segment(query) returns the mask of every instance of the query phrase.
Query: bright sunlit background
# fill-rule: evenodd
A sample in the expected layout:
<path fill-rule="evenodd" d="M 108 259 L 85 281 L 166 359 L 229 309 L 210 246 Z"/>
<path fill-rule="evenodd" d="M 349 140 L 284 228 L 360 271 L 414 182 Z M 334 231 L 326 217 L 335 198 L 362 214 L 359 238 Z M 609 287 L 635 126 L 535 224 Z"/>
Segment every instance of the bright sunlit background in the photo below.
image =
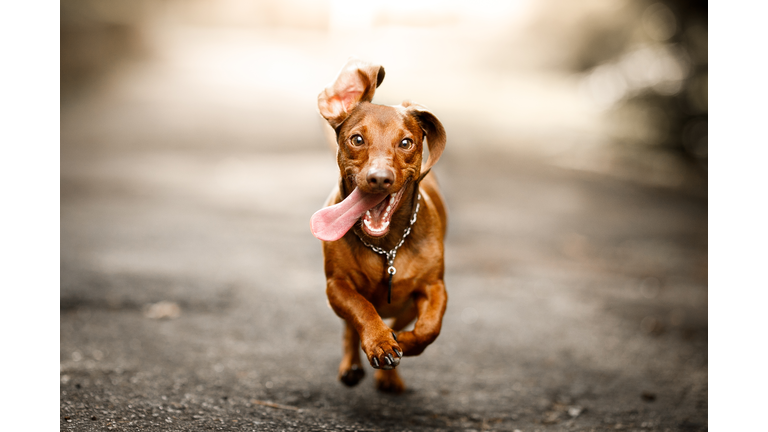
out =
<path fill-rule="evenodd" d="M 79 0 L 62 3 L 61 79 L 62 83 L 62 151 L 65 156 L 76 147 L 267 149 L 278 151 L 321 148 L 322 144 L 315 98 L 351 54 L 384 65 L 388 73 L 375 101 L 394 105 L 407 98 L 429 106 L 448 126 L 451 152 L 482 152 L 489 149 L 511 151 L 563 167 L 602 173 L 646 184 L 703 192 L 706 187 L 707 151 L 707 2 L 594 0 L 582 1 L 398 1 L 374 3 L 345 1 L 214 1 L 110 2 Z M 123 132 L 106 140 L 98 132 L 111 126 Z M 88 127 L 77 119 L 88 118 Z"/>

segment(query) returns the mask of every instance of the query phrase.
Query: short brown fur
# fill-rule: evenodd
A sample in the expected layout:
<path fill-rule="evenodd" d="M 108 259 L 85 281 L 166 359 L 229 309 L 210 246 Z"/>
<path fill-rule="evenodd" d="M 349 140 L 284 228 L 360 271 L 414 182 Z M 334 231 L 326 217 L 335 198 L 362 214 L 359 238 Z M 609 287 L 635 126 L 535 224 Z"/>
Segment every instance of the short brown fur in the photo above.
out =
<path fill-rule="evenodd" d="M 417 356 L 439 336 L 448 296 L 444 284 L 444 238 L 447 226 L 446 208 L 435 178 L 429 171 L 440 156 L 445 144 L 445 133 L 438 119 L 423 107 L 409 102 L 393 107 L 369 103 L 384 74 L 382 67 L 351 59 L 342 70 L 336 80 L 319 95 L 318 104 L 320 112 L 335 130 L 340 180 L 325 205 L 338 204 L 357 187 L 364 193 L 393 193 L 405 188 L 403 197 L 395 209 L 387 233 L 379 238 L 367 235 L 359 222 L 338 241 L 323 241 L 328 300 L 332 310 L 345 321 L 344 352 L 339 369 L 339 379 L 347 385 L 356 385 L 364 375 L 359 350 L 361 345 L 370 365 L 378 370 L 375 377 L 377 389 L 400 394 L 405 387 L 395 368 L 402 356 Z M 390 251 L 400 242 L 412 216 L 417 202 L 417 192 L 421 196 L 417 218 L 410 234 L 397 252 L 390 304 L 387 302 L 388 290 L 387 264 L 384 256 L 373 251 L 360 240 Z M 393 182 L 385 188 L 367 181 L 369 173 L 376 169 L 391 170 Z M 422 166 L 422 152 L 425 138 L 429 148 L 429 160 Z M 366 144 L 360 146 L 350 145 L 350 138 L 359 134 Z M 408 149 L 397 146 L 406 137 L 414 144 Z M 416 323 L 412 331 L 401 331 L 415 319 Z M 384 318 L 392 318 L 391 327 L 384 323 Z"/>

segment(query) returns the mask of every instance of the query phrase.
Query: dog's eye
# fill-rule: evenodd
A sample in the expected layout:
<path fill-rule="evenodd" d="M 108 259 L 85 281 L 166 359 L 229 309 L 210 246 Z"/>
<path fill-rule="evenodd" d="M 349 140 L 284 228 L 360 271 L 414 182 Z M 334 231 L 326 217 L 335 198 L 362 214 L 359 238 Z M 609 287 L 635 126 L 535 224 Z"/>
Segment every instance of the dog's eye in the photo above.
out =
<path fill-rule="evenodd" d="M 410 149 L 413 144 L 412 140 L 407 138 L 405 138 L 399 143 L 399 147 L 402 149 Z"/>
<path fill-rule="evenodd" d="M 363 138 L 359 135 L 355 135 L 350 138 L 350 142 L 352 146 L 358 147 L 364 144 L 364 142 Z"/>

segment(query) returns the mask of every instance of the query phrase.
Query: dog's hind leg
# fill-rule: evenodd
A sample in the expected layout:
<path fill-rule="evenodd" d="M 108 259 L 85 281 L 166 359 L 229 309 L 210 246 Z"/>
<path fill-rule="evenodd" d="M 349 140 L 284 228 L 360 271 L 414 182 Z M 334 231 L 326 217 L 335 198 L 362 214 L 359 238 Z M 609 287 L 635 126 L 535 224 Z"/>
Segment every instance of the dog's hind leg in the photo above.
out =
<path fill-rule="evenodd" d="M 380 369 L 375 371 L 375 384 L 377 389 L 382 392 L 399 394 L 404 392 L 406 388 L 396 369 L 386 370 Z"/>
<path fill-rule="evenodd" d="M 365 375 L 360 358 L 360 339 L 356 330 L 348 323 L 344 320 L 345 328 L 343 339 L 343 355 L 339 370 L 339 380 L 348 386 L 356 386 Z"/>

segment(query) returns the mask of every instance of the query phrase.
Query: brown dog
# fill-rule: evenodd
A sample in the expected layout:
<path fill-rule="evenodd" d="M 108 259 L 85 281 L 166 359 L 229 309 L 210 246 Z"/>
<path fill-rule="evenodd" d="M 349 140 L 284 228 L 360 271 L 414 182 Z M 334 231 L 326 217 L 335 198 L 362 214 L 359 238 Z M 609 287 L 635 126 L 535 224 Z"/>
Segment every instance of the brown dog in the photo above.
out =
<path fill-rule="evenodd" d="M 350 59 L 333 83 L 321 92 L 318 98 L 319 112 L 335 131 L 340 179 L 324 207 L 311 217 L 312 233 L 323 242 L 328 302 L 335 313 L 345 321 L 344 352 L 339 371 L 339 379 L 348 386 L 355 386 L 364 376 L 359 351 L 360 343 L 371 366 L 377 369 L 375 380 L 379 390 L 399 393 L 406 389 L 396 370 L 402 356 L 419 355 L 439 334 L 447 302 L 444 281 L 443 239 L 446 231 L 446 209 L 434 176 L 428 173 L 442 153 L 446 140 L 445 132 L 439 120 L 422 106 L 408 102 L 395 107 L 369 103 L 384 77 L 384 67 Z M 429 152 L 428 161 L 422 166 L 423 142 L 426 138 Z M 413 331 L 399 332 L 416 318 Z M 395 318 L 390 328 L 382 318 Z"/>

